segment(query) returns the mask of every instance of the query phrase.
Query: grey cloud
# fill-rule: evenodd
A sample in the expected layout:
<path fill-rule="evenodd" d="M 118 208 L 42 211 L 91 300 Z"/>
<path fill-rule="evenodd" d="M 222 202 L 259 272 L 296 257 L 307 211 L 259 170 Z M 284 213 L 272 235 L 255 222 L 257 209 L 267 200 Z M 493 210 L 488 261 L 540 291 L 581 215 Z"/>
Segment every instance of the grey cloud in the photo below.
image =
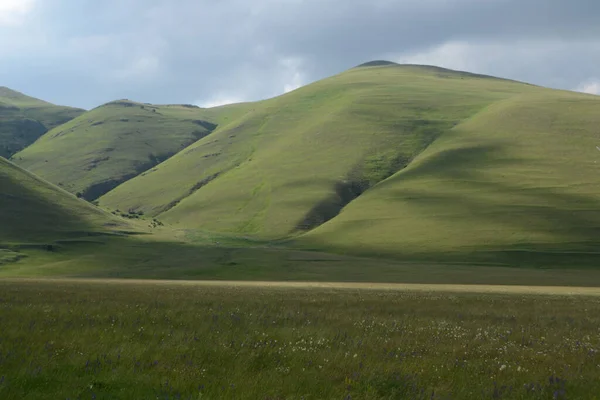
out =
<path fill-rule="evenodd" d="M 0 83 L 55 102 L 90 107 L 113 99 L 126 97 L 149 102 L 212 103 L 229 100 L 250 100 L 268 97 L 372 59 L 392 57 L 398 60 L 418 60 L 552 86 L 572 89 L 593 81 L 597 75 L 594 67 L 600 63 L 600 25 L 596 21 L 600 11 L 600 3 L 594 0 L 348 0 L 178 0 L 107 0 L 99 1 L 37 0 L 36 7 L 22 27 L 0 27 L 0 69 Z"/>

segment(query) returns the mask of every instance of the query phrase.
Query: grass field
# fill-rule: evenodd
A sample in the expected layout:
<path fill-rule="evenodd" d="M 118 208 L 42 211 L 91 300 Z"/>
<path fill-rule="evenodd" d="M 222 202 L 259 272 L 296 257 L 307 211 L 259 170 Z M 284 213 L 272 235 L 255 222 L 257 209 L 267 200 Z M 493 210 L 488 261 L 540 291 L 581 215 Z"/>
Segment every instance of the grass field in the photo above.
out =
<path fill-rule="evenodd" d="M 46 245 L 8 245 L 7 261 L 0 264 L 0 278 L 74 278 L 184 280 L 218 280 L 258 282 L 262 281 L 317 282 L 448 284 L 540 286 L 600 287 L 600 272 L 597 268 L 553 267 L 508 267 L 490 263 L 423 262 L 350 256 L 291 248 L 284 244 L 243 240 L 237 237 L 209 236 L 193 243 L 175 240 L 168 229 L 156 228 L 152 234 L 97 236 L 76 232 L 60 240 L 45 242 L 52 244 L 52 251 L 46 251 Z"/>
<path fill-rule="evenodd" d="M 0 282 L 0 397 L 6 399 L 354 399 L 592 399 L 600 393 L 600 340 L 599 331 L 600 299 L 594 297 L 415 292 L 344 289 L 320 289 L 178 285 L 174 284 L 120 284 L 71 282 L 10 282 Z"/>
<path fill-rule="evenodd" d="M 47 102 L 27 96 L 23 94 L 4 87 L 0 87 L 0 157 L 9 157 L 28 146 L 49 130 L 82 114 L 84 110 L 68 107 L 57 106 Z"/>
<path fill-rule="evenodd" d="M 103 105 L 51 130 L 9 162 L 0 156 L 0 399 L 190 399 L 339 400 L 410 399 L 600 399 L 600 182 L 597 128 L 600 124 L 600 98 L 433 67 L 367 64 L 270 100 L 206 109 L 188 105 L 157 106 L 123 100 Z M 0 149 L 6 136 L 28 141 L 42 132 L 40 120 L 26 129 L 2 122 L 6 112 L 31 108 L 65 116 L 46 103 L 0 88 Z"/>

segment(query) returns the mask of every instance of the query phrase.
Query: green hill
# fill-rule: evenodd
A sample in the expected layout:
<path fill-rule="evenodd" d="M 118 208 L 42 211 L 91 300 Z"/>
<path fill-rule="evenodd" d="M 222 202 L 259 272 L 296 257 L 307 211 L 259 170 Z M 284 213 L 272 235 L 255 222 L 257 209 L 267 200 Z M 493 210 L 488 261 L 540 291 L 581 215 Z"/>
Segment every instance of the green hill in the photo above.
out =
<path fill-rule="evenodd" d="M 244 116 L 224 125 L 151 171 L 124 184 L 101 198 L 101 204 L 113 208 L 142 210 L 177 226 L 277 238 L 308 231 L 335 217 L 342 208 L 366 191 L 410 164 L 413 159 L 459 124 L 494 103 L 530 93 L 552 93 L 546 90 L 520 83 L 431 67 L 388 65 L 356 68 L 276 98 L 253 104 Z"/>
<path fill-rule="evenodd" d="M 127 180 L 153 167 L 197 140 L 209 134 L 216 127 L 215 122 L 207 121 L 208 117 L 218 122 L 220 115 L 213 110 L 209 112 L 190 105 L 177 105 L 157 106 L 122 100 L 109 103 L 88 112 L 71 121 L 52 130 L 40 138 L 36 143 L 14 156 L 13 160 L 19 165 L 60 186 L 89 200 L 93 200 Z"/>
<path fill-rule="evenodd" d="M 38 99 L 33 98 L 4 87 L 0 87 L 0 157 L 9 157 L 31 144 L 49 130 L 80 115 L 84 110 L 67 107 L 57 106 Z"/>
<path fill-rule="evenodd" d="M 266 239 L 295 238 L 295 244 L 330 251 L 428 261 L 491 263 L 503 265 L 595 263 L 600 227 L 600 181 L 597 128 L 600 124 L 600 97 L 554 90 L 507 80 L 425 66 L 410 66 L 371 62 L 279 97 L 250 105 L 246 114 L 224 125 L 151 171 L 124 184 L 99 199 L 101 204 L 113 208 L 142 210 L 178 227 L 256 236 Z"/>
<path fill-rule="evenodd" d="M 209 109 L 186 106 L 153 106 L 129 102 L 117 102 L 98 108 L 46 134 L 31 147 L 18 154 L 19 162 L 71 190 L 93 198 L 112 188 L 98 199 L 100 204 L 110 209 L 141 211 L 176 228 L 182 228 L 189 238 L 239 236 L 266 241 L 286 239 L 288 244 L 304 248 L 428 263 L 466 263 L 496 265 L 586 266 L 597 265 L 600 226 L 600 184 L 597 128 L 600 124 L 600 97 L 548 89 L 509 80 L 427 66 L 401 65 L 378 61 L 360 66 L 273 99 Z M 190 127 L 206 128 L 190 135 Z"/>
<path fill-rule="evenodd" d="M 548 266 L 555 264 L 590 264 L 583 259 L 597 259 L 600 233 L 600 152 L 595 147 L 600 143 L 597 128 L 600 124 L 600 97 L 553 91 L 546 91 L 538 94 L 527 94 L 496 103 L 460 124 L 439 138 L 406 168 L 370 190 L 347 206 L 339 216 L 306 235 L 302 240 L 325 248 L 362 253 L 450 260 L 454 258 L 473 261 L 529 265 L 533 262 Z"/>
<path fill-rule="evenodd" d="M 74 237 L 123 229 L 128 229 L 128 225 L 116 217 L 80 199 L 18 167 L 0 156 L 0 222 L 0 246 L 11 244 L 45 242 Z"/>

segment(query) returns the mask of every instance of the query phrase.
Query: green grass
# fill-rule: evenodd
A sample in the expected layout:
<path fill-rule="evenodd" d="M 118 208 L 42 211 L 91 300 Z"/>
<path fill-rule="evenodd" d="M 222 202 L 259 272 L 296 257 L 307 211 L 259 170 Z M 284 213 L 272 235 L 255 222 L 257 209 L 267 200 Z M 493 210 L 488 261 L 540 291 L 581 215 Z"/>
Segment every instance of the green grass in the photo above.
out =
<path fill-rule="evenodd" d="M 353 202 L 337 217 L 298 240 L 320 248 L 361 254 L 397 256 L 419 259 L 444 258 L 475 262 L 490 261 L 512 265 L 572 266 L 581 265 L 597 266 L 600 261 L 598 250 L 600 227 L 600 186 L 598 140 L 596 128 L 600 122 L 600 98 L 564 92 L 548 92 L 543 95 L 526 95 L 494 104 L 456 127 L 438 139 L 406 168 L 375 187 Z"/>
<path fill-rule="evenodd" d="M 52 130 L 13 159 L 41 175 L 43 179 L 0 157 L 0 399 L 9 399 L 417 399 L 592 399 L 600 393 L 600 297 L 522 295 L 211 285 L 186 282 L 137 282 L 133 279 L 353 282 L 573 286 L 600 287 L 598 239 L 600 232 L 600 185 L 596 131 L 600 121 L 600 98 L 430 67 L 398 66 L 376 61 L 271 100 L 207 109 L 182 105 L 158 106 L 129 102 L 111 102 Z M 46 103 L 0 88 L 0 141 L 4 106 L 45 109 Z M 100 200 L 113 214 L 76 197 L 94 199 L 108 191 Z M 36 278 L 100 278 L 96 281 L 40 280 Z"/>
<path fill-rule="evenodd" d="M 239 288 L 167 285 L 35 282 L 0 282 L 0 397 L 4 399 L 246 399 L 548 399 L 597 398 L 600 388 L 600 338 L 598 334 L 600 303 L 598 298 L 427 293 L 313 289 Z"/>
<path fill-rule="evenodd" d="M 54 251 L 48 252 L 45 246 L 11 246 L 13 250 L 19 252 L 21 259 L 8 262 L 0 267 L 0 278 L 99 278 L 122 279 L 197 280 L 291 281 L 300 282 L 368 282 L 391 283 L 527 285 L 589 287 L 600 287 L 600 271 L 596 268 L 579 269 L 574 267 L 512 268 L 486 262 L 467 264 L 451 260 L 441 261 L 402 261 L 340 255 L 288 248 L 279 243 L 260 242 L 233 237 L 207 236 L 193 243 L 178 242 L 167 229 L 157 228 L 153 235 L 113 236 L 76 236 L 51 242 Z"/>
<path fill-rule="evenodd" d="M 600 233 L 600 184 L 596 128 L 600 122 L 600 97 L 547 89 L 516 82 L 429 67 L 388 65 L 356 68 L 273 99 L 248 105 L 249 112 L 195 143 L 145 175 L 134 178 L 101 198 L 100 203 L 110 208 L 135 208 L 178 227 L 270 239 L 296 237 L 295 246 L 350 254 L 425 262 L 494 263 L 507 266 L 541 266 L 584 267 L 597 266 L 600 260 L 597 250 Z"/>
<path fill-rule="evenodd" d="M 93 200 L 127 180 L 145 172 L 197 140 L 209 134 L 216 126 L 209 119 L 217 123 L 227 118 L 215 110 L 207 111 L 193 106 L 179 105 L 158 106 L 122 100 L 109 103 L 88 112 L 73 120 L 54 129 L 43 136 L 33 145 L 15 155 L 13 159 L 17 164 L 73 193 L 77 193 L 89 200 Z M 237 110 L 226 109 L 225 114 L 235 114 Z"/>
<path fill-rule="evenodd" d="M 17 156 L 20 163 L 70 191 L 91 199 L 117 186 L 99 198 L 99 205 L 111 210 L 143 212 L 148 219 L 139 223 L 152 225 L 149 218 L 157 218 L 168 226 L 152 230 L 156 235 L 124 240 L 109 240 L 111 251 L 120 256 L 100 255 L 87 245 L 64 251 L 74 258 L 51 264 L 57 269 L 42 267 L 35 257 L 15 264 L 14 274 L 81 274 L 202 279 L 268 279 L 429 281 L 432 270 L 435 282 L 533 282 L 535 276 L 546 282 L 543 269 L 552 269 L 570 284 L 587 284 L 586 279 L 600 263 L 600 180 L 596 132 L 599 122 L 600 97 L 548 89 L 512 81 L 425 66 L 402 66 L 378 62 L 353 69 L 270 100 L 206 109 L 183 106 L 154 106 L 130 102 L 111 102 L 53 130 Z M 353 263 L 287 263 L 288 257 L 304 252 L 333 253 Z M 192 138 L 187 126 L 199 127 L 198 119 L 215 125 Z M 521 276 L 508 266 L 527 269 Z M 151 247 L 161 248 L 166 256 L 158 255 Z M 573 280 L 558 272 L 582 276 Z M 446 275 L 450 268 L 461 273 Z M 486 267 L 501 272 L 488 274 Z M 378 267 L 359 268 L 362 263 Z"/>
<path fill-rule="evenodd" d="M 30 97 L 4 87 L 0 87 L 0 157 L 9 157 L 28 146 L 49 130 L 76 117 L 85 111 L 74 108 L 58 106 Z"/>
<path fill-rule="evenodd" d="M 334 216 L 358 194 L 393 174 L 410 162 L 431 144 L 451 130 L 455 125 L 479 112 L 490 104 L 527 93 L 552 93 L 540 88 L 509 81 L 428 67 L 406 66 L 357 68 L 270 100 L 246 105 L 249 112 L 216 130 L 143 176 L 136 177 L 102 197 L 99 203 L 111 208 L 138 209 L 176 226 L 269 238 L 286 237 L 315 227 Z"/>
<path fill-rule="evenodd" d="M 0 157 L 0 222 L 0 249 L 10 245 L 31 244 L 46 244 L 60 239 L 97 234 L 106 234 L 112 231 L 132 228 L 122 220 L 80 199 L 22 169 L 8 161 Z"/>

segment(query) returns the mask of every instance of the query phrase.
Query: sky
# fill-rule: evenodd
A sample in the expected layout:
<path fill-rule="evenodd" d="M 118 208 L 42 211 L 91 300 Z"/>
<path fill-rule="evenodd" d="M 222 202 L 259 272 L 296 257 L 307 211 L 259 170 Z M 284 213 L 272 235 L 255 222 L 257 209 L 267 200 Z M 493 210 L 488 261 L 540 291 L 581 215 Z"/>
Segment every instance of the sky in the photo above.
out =
<path fill-rule="evenodd" d="M 427 64 L 514 79 L 550 87 L 600 94 L 600 1 L 596 0 L 17 0 L 0 0 L 0 85 L 55 103 L 89 109 L 110 101 L 123 98 L 150 103 L 181 103 L 211 106 L 273 97 L 368 61 L 382 59 L 403 63 Z"/>

